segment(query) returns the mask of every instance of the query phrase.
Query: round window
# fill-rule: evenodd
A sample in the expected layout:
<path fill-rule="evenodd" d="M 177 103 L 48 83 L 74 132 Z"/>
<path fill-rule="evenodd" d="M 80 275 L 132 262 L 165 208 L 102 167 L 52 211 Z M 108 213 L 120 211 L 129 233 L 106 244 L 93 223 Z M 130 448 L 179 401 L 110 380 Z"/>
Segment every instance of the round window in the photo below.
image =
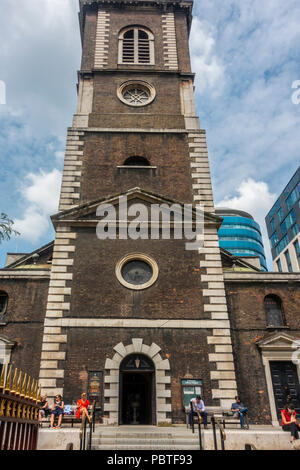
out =
<path fill-rule="evenodd" d="M 137 87 L 130 87 L 124 91 L 123 94 L 124 100 L 133 105 L 142 105 L 148 102 L 149 100 L 150 94 L 149 90 Z"/>
<path fill-rule="evenodd" d="M 145 82 L 136 82 L 130 81 L 132 82 L 127 82 L 122 85 L 118 90 L 118 96 L 121 101 L 126 104 L 132 106 L 142 106 L 146 105 L 150 103 L 154 100 L 156 94 L 153 86 Z"/>
<path fill-rule="evenodd" d="M 120 283 L 126 287 L 132 289 L 136 290 L 140 290 L 145 289 L 149 287 L 157 280 L 158 274 L 158 267 L 155 261 L 146 255 L 142 254 L 132 254 L 128 255 L 118 262 L 116 269 L 116 275 Z"/>
<path fill-rule="evenodd" d="M 150 265 L 145 262 L 141 260 L 133 260 L 126 263 L 122 268 L 121 273 L 124 280 L 129 283 L 133 285 L 141 285 L 147 283 L 152 277 L 153 271 Z"/>

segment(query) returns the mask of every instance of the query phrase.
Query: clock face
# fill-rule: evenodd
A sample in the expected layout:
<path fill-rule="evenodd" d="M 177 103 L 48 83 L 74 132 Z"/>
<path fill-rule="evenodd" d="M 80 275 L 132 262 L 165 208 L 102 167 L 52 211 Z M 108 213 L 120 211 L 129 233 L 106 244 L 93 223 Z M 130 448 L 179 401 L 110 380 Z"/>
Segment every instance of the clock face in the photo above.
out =
<path fill-rule="evenodd" d="M 125 264 L 122 268 L 121 272 L 124 279 L 127 283 L 131 284 L 136 286 L 145 284 L 150 281 L 153 275 L 153 271 L 150 265 L 145 262 L 141 260 L 132 260 Z"/>

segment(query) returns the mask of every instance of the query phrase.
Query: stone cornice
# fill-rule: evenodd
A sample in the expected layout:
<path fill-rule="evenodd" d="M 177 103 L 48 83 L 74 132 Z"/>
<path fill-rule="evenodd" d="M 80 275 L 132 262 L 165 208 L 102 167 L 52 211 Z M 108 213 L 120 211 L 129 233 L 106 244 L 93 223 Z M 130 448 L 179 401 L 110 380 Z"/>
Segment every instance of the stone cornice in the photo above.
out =
<path fill-rule="evenodd" d="M 273 283 L 295 283 L 300 282 L 300 274 L 288 273 L 262 272 L 244 272 L 224 271 L 224 280 L 229 283 L 234 282 L 239 282 L 237 283 L 246 282 Z"/>
<path fill-rule="evenodd" d="M 162 10 L 167 11 L 171 9 L 181 9 L 186 11 L 189 30 L 191 29 L 192 18 L 193 0 L 79 0 L 80 9 L 79 18 L 81 37 L 83 37 L 83 34 L 85 19 L 86 8 L 92 8 L 96 9 L 100 6 L 106 6 L 110 8 L 119 8 L 123 9 L 127 7 L 130 8 L 134 8 L 138 7 L 145 8 L 158 8 Z"/>
<path fill-rule="evenodd" d="M 1 280 L 6 279 L 35 279 L 33 280 L 42 279 L 49 279 L 50 277 L 50 269 L 48 270 L 38 270 L 15 269 L 4 269 L 0 270 L 0 278 Z"/>

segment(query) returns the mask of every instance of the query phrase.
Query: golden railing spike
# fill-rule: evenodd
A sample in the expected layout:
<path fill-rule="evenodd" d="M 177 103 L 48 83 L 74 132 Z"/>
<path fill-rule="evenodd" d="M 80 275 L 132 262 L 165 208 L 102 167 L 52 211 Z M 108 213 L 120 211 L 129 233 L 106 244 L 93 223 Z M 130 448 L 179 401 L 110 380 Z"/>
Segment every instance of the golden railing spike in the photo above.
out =
<path fill-rule="evenodd" d="M 37 401 L 38 399 L 38 379 L 36 382 L 34 393 L 34 400 Z"/>
<path fill-rule="evenodd" d="M 31 397 L 32 395 L 32 400 L 35 400 L 35 393 L 36 385 L 36 381 L 35 379 L 33 385 L 32 390 L 32 392 Z"/>
<path fill-rule="evenodd" d="M 22 379 L 22 371 L 20 371 L 18 380 L 17 385 L 17 389 L 16 393 L 17 395 L 21 395 L 22 387 L 21 381 Z"/>
<path fill-rule="evenodd" d="M 17 388 L 17 374 L 18 370 L 16 367 L 15 371 L 12 385 L 12 388 L 11 392 L 15 394 L 16 394 Z"/>
<path fill-rule="evenodd" d="M 34 396 L 35 384 L 35 379 L 32 379 L 32 382 L 30 394 L 30 399 L 33 400 L 34 400 Z"/>
<path fill-rule="evenodd" d="M 39 385 L 38 397 L 37 401 L 40 402 L 41 402 L 42 399 L 41 394 L 41 385 Z"/>
<path fill-rule="evenodd" d="M 21 392 L 21 397 L 25 397 L 26 393 L 26 385 L 27 377 L 27 373 L 25 373 L 22 387 Z"/>
<path fill-rule="evenodd" d="M 6 381 L 5 385 L 4 390 L 10 392 L 11 390 L 11 384 L 12 368 L 12 364 L 9 368 L 8 375 L 7 373 Z"/>
<path fill-rule="evenodd" d="M 4 389 L 4 384 L 5 380 L 6 372 L 7 367 L 5 363 L 2 368 L 2 371 L 0 379 L 0 389 Z"/>
<path fill-rule="evenodd" d="M 30 386 L 31 378 L 32 377 L 28 376 L 28 380 L 25 394 L 25 398 L 28 398 L 26 399 L 30 398 Z"/>

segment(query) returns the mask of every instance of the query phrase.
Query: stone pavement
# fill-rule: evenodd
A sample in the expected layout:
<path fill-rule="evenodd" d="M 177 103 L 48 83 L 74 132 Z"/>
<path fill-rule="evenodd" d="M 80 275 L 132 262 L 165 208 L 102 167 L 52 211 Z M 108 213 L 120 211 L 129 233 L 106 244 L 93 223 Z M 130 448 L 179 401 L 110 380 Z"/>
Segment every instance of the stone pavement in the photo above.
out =
<path fill-rule="evenodd" d="M 149 426 L 103 426 L 99 425 L 96 428 L 93 438 L 93 450 L 199 450 L 199 439 L 197 430 L 195 428 L 195 434 L 184 426 L 159 427 Z M 225 429 L 226 435 L 225 450 L 245 450 L 245 444 L 251 444 L 255 446 L 257 450 L 292 450 L 291 446 L 289 442 L 289 433 L 282 432 L 281 428 L 275 428 L 271 426 L 250 426 L 250 430 L 230 429 Z M 73 443 L 75 450 L 79 449 L 79 429 L 64 428 L 59 430 L 42 429 L 39 434 L 38 450 L 65 450 L 68 443 Z M 214 450 L 213 434 L 212 429 L 204 430 L 202 435 L 205 450 Z M 217 433 L 218 439 L 218 448 L 221 448 L 219 440 L 219 433 Z"/>

